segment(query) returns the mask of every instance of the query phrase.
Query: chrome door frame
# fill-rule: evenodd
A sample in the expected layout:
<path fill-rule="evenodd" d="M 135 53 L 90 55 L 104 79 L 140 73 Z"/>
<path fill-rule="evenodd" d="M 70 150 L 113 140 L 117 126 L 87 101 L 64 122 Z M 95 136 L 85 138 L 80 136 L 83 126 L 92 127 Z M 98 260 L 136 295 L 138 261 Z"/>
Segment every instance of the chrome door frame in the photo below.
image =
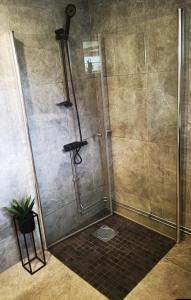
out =
<path fill-rule="evenodd" d="M 177 67 L 177 143 L 176 166 L 176 242 L 179 243 L 181 238 L 180 234 L 181 226 L 180 222 L 181 218 L 181 201 L 182 197 L 181 192 L 181 149 L 182 127 L 182 113 L 183 97 L 183 93 L 184 85 L 183 87 L 184 73 L 184 42 L 185 44 L 184 37 L 184 9 L 182 8 L 178 8 L 178 47 L 177 52 L 178 56 Z"/>

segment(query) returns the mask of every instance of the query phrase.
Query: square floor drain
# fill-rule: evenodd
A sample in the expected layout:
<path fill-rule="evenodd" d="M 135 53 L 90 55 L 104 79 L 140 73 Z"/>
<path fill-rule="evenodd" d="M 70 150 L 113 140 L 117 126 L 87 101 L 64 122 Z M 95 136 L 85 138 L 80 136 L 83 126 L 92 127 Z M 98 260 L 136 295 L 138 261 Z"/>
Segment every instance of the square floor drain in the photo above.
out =
<path fill-rule="evenodd" d="M 103 225 L 93 233 L 93 236 L 101 240 L 102 241 L 107 242 L 114 238 L 117 234 L 118 232 L 106 225 Z"/>

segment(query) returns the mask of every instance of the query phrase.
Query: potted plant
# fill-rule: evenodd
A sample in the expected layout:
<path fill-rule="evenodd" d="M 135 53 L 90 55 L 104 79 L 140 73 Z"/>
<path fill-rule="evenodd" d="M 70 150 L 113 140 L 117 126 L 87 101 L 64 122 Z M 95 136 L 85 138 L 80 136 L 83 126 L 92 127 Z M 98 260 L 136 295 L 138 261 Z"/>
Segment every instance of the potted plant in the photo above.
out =
<path fill-rule="evenodd" d="M 18 223 L 19 229 L 23 234 L 32 232 L 35 228 L 35 223 L 32 209 L 33 209 L 35 199 L 33 199 L 32 201 L 31 196 L 25 196 L 19 200 L 15 200 L 15 199 L 12 200 L 10 208 L 6 208 L 6 210 L 10 215 L 15 217 L 17 219 Z"/>

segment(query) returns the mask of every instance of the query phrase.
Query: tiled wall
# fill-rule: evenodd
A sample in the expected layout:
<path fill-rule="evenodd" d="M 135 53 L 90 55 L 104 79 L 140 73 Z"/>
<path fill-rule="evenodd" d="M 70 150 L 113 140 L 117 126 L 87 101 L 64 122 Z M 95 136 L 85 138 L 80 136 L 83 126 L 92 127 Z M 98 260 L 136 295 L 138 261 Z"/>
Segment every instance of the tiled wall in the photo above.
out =
<path fill-rule="evenodd" d="M 5 1 L 0 6 L 0 99 L 1 103 L 0 116 L 0 130 L 1 134 L 0 147 L 1 172 L 0 177 L 1 194 L 0 199 L 0 270 L 3 270 L 19 259 L 10 217 L 5 216 L 2 206 L 8 206 L 12 198 L 20 197 L 24 194 L 34 193 L 29 152 L 27 145 L 19 104 L 19 99 L 8 34 L 9 30 L 14 30 L 16 41 L 16 46 L 21 74 L 22 83 L 28 118 L 42 205 L 46 236 L 48 244 L 57 240 L 73 229 L 92 218 L 104 208 L 99 204 L 82 216 L 78 213 L 75 194 L 73 185 L 70 155 L 62 151 L 63 145 L 78 139 L 78 134 L 75 122 L 74 109 L 65 109 L 55 104 L 64 100 L 62 66 L 59 45 L 56 41 L 54 33 L 55 29 L 62 27 L 64 23 L 65 7 L 70 1 L 37 0 L 33 1 L 25 0 L 21 1 Z M 80 193 L 85 207 L 95 201 L 103 199 L 105 195 L 105 184 L 102 171 L 104 162 L 99 137 L 95 135 L 98 131 L 102 117 L 98 115 L 100 97 L 100 80 L 92 76 L 85 76 L 82 46 L 82 39 L 89 39 L 89 15 L 87 2 L 82 0 L 71 1 L 77 6 L 77 12 L 71 23 L 72 63 L 77 80 L 75 82 L 84 138 L 88 140 L 88 146 L 81 150 L 83 162 L 77 169 Z M 82 66 L 78 74 L 78 65 Z"/>
<path fill-rule="evenodd" d="M 176 212 L 176 124 L 177 94 L 177 8 L 190 5 L 189 1 L 165 1 L 143 0 L 139 1 L 133 0 L 90 0 L 89 4 L 91 19 L 91 27 L 93 32 L 100 32 L 104 38 L 109 99 L 109 104 L 112 133 L 112 144 L 115 198 L 116 202 L 128 205 L 152 213 L 169 221 L 175 222 Z M 189 187 L 187 182 L 187 197 L 184 197 L 184 225 L 191 227 L 191 214 L 190 205 L 191 201 Z M 189 169 L 189 149 L 184 160 L 187 169 Z M 189 182 L 189 177 L 184 177 L 185 181 Z M 189 23 L 186 28 L 189 29 Z"/>

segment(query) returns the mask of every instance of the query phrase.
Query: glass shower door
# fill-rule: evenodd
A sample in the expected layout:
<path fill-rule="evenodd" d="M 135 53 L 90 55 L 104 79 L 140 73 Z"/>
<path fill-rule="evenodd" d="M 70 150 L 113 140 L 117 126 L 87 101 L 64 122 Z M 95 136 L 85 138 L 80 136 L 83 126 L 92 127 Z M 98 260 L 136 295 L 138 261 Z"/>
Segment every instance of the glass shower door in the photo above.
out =
<path fill-rule="evenodd" d="M 73 152 L 63 152 L 63 145 L 79 140 L 74 106 L 69 108 L 57 105 L 66 99 L 66 92 L 64 88 L 63 73 L 59 46 L 56 40 L 52 38 L 50 45 L 46 43 L 43 49 L 35 48 L 31 41 L 33 37 L 28 36 L 25 42 L 25 36 L 21 37 L 16 35 L 14 40 L 19 64 L 21 81 L 33 154 L 38 186 L 47 246 L 52 245 L 81 229 L 110 215 L 111 211 L 111 199 L 108 139 L 109 141 L 109 124 L 106 124 L 107 105 L 104 93 L 101 47 L 100 39 L 96 37 L 90 46 L 91 39 L 89 37 L 80 43 L 80 41 L 76 50 L 76 44 L 70 46 L 70 54 L 77 101 L 82 129 L 83 139 L 87 141 L 86 145 L 79 150 L 83 162 L 77 166 L 74 162 Z M 89 50 L 89 57 L 87 62 L 87 54 Z M 71 91 L 71 81 L 68 87 Z"/>
<path fill-rule="evenodd" d="M 190 133 L 191 127 L 190 128 L 191 120 L 191 107 L 190 88 L 191 90 L 190 81 L 190 75 L 191 70 L 190 66 L 191 50 L 190 44 L 191 38 L 191 10 L 188 4 L 186 7 L 179 12 L 179 17 L 181 22 L 182 28 L 182 39 L 180 39 L 180 45 L 182 52 L 182 58 L 180 57 L 182 61 L 180 76 L 180 87 L 181 103 L 180 107 L 181 119 L 181 128 L 180 149 L 181 153 L 180 184 L 180 190 L 181 194 L 180 203 L 180 211 L 179 215 L 180 219 L 180 227 L 185 233 L 191 234 L 191 192 L 190 188 L 191 176 L 190 160 L 191 156 L 191 137 Z"/>
<path fill-rule="evenodd" d="M 83 140 L 87 141 L 87 145 L 80 149 L 80 154 L 83 161 L 79 164 L 75 164 L 74 159 L 74 154 L 70 151 L 70 156 L 74 188 L 76 199 L 78 213 L 76 217 L 77 224 L 76 228 L 81 228 L 99 220 L 111 214 L 111 170 L 109 165 L 110 159 L 109 141 L 110 137 L 110 128 L 108 116 L 108 111 L 106 89 L 104 78 L 104 57 L 101 36 L 97 36 L 84 38 L 77 46 L 71 42 L 70 50 L 70 54 L 72 66 L 72 70 L 81 125 Z M 72 136 L 79 140 L 78 126 L 76 121 L 75 114 L 73 114 L 73 131 Z"/>

